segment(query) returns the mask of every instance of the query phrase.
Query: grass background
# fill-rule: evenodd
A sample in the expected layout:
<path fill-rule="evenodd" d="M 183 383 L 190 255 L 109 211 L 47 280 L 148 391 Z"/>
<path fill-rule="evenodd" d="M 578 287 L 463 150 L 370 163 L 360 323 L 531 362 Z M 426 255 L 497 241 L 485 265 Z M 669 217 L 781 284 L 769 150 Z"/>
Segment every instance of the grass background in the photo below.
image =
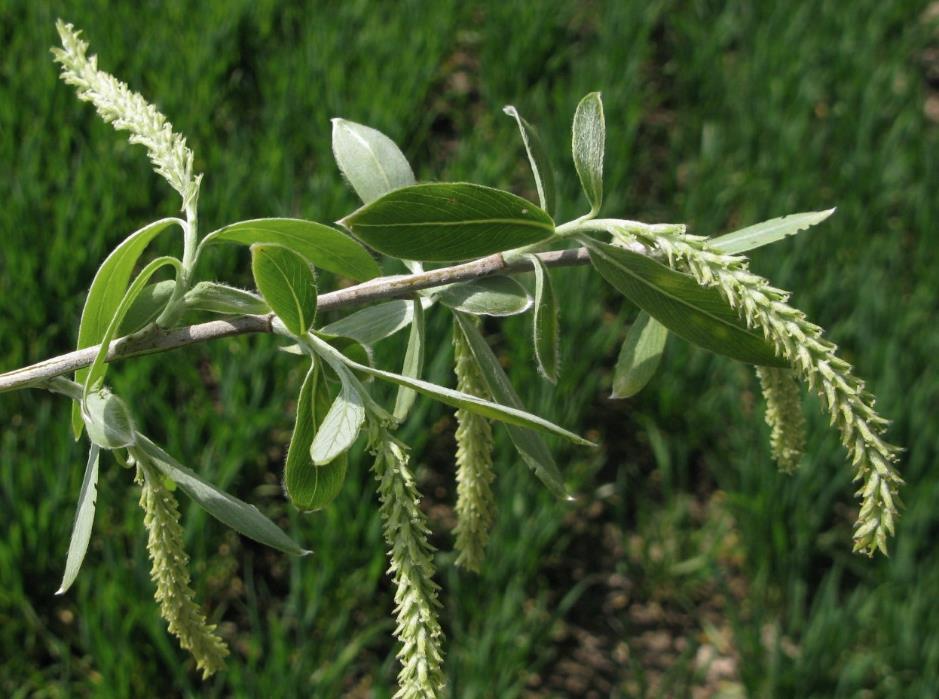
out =
<path fill-rule="evenodd" d="M 499 435 L 499 518 L 486 572 L 476 578 L 451 566 L 453 417 L 423 399 L 401 434 L 412 446 L 438 543 L 449 685 L 453 697 L 598 696 L 932 697 L 939 694 L 939 554 L 935 547 L 939 490 L 937 275 L 939 30 L 925 2 L 399 2 L 34 2 L 6 0 L 0 4 L 0 364 L 4 371 L 71 348 L 86 288 L 100 260 L 127 233 L 176 209 L 175 195 L 148 169 L 147 161 L 59 82 L 49 54 L 57 15 L 83 27 L 103 65 L 155 101 L 191 143 L 205 177 L 200 205 L 204 230 L 244 218 L 285 215 L 333 222 L 357 205 L 331 160 L 329 117 L 341 116 L 380 128 L 402 145 L 421 179 L 470 180 L 534 195 L 514 123 L 500 112 L 510 102 L 541 130 L 558 170 L 563 218 L 585 209 L 568 156 L 570 116 L 584 92 L 602 90 L 608 128 L 605 214 L 652 221 L 685 221 L 698 234 L 718 233 L 782 213 L 838 206 L 838 214 L 816 230 L 754 253 L 754 268 L 795 293 L 794 302 L 831 333 L 895 421 L 889 436 L 908 449 L 903 460 L 905 511 L 889 561 L 851 555 L 852 486 L 840 445 L 808 398 L 810 457 L 795 477 L 778 476 L 768 456 L 758 388 L 750 369 L 671 340 L 660 374 L 640 396 L 622 404 L 607 400 L 610 370 L 631 313 L 584 268 L 554 275 L 564 304 L 564 377 L 556 389 L 536 380 L 525 318 L 485 325 L 529 408 L 602 440 L 602 449 L 588 453 L 557 445 L 559 459 L 582 498 L 571 507 L 547 497 Z M 396 671 L 388 617 L 392 604 L 368 463 L 357 458 L 338 503 L 315 517 L 292 514 L 280 495 L 279 480 L 300 370 L 269 338 L 244 338 L 125 363 L 110 376 L 149 433 L 195 468 L 284 523 L 317 554 L 298 563 L 241 539 L 183 502 L 186 531 L 198 593 L 233 648 L 228 670 L 204 685 L 166 630 L 153 602 L 137 494 L 127 471 L 104 464 L 93 542 L 77 585 L 63 598 L 53 597 L 61 572 L 85 455 L 68 434 L 65 402 L 33 391 L 0 398 L 0 688 L 4 696 L 390 696 Z M 248 284 L 246 254 L 230 247 L 206 257 L 203 275 Z M 429 375 L 449 382 L 450 342 L 443 314 L 432 319 Z M 388 366 L 398 348 L 393 340 L 378 358 Z"/>

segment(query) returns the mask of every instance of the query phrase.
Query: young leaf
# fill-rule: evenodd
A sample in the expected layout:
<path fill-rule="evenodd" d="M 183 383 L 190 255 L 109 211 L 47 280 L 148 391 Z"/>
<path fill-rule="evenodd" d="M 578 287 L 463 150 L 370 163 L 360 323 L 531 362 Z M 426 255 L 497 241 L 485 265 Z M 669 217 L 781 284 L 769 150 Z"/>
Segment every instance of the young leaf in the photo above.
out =
<path fill-rule="evenodd" d="M 173 224 L 178 224 L 182 229 L 187 224 L 178 218 L 165 218 L 149 224 L 130 235 L 112 251 L 99 268 L 91 284 L 83 309 L 79 327 L 77 349 L 93 346 L 101 341 L 124 295 L 139 257 L 154 238 Z M 71 418 L 72 429 L 76 440 L 82 435 L 83 423 L 78 404 L 73 404 Z M 84 384 L 89 369 L 83 368 L 75 371 L 75 381 Z"/>
<path fill-rule="evenodd" d="M 302 385 L 297 403 L 296 421 L 286 460 L 284 485 L 287 494 L 293 505 L 302 510 L 314 510 L 322 508 L 334 499 L 342 485 L 347 467 L 347 454 L 341 454 L 327 465 L 317 467 L 311 463 L 310 448 L 317 430 L 329 408 L 329 396 L 325 381 L 315 363 L 308 373 Z"/>
<path fill-rule="evenodd" d="M 560 361 L 559 310 L 550 275 L 540 258 L 534 255 L 525 256 L 532 262 L 535 278 L 535 309 L 533 321 L 534 347 L 539 372 L 552 383 L 556 383 L 559 375 Z"/>
<path fill-rule="evenodd" d="M 370 346 L 396 333 L 411 323 L 414 308 L 410 300 L 395 300 L 374 305 L 348 315 L 319 329 L 319 334 L 348 337 L 354 339 L 366 346 Z"/>
<path fill-rule="evenodd" d="M 537 429 L 564 437 L 573 443 L 588 446 L 595 446 L 593 443 L 538 416 L 513 407 L 502 405 L 418 379 L 408 377 L 360 364 L 341 355 L 322 340 L 313 335 L 308 339 L 316 351 L 329 360 L 342 363 L 354 370 L 398 385 L 407 387 L 450 406 L 465 409 L 490 418 L 500 420 L 508 424 Z"/>
<path fill-rule="evenodd" d="M 329 226 L 306 220 L 279 218 L 269 218 L 242 221 L 219 229 L 206 236 L 201 245 L 219 242 L 240 243 L 246 245 L 261 243 L 277 244 L 289 248 L 318 267 L 358 281 L 363 281 L 379 276 L 381 272 L 376 262 L 359 243 L 343 233 Z"/>
<path fill-rule="evenodd" d="M 515 119 L 518 125 L 535 181 L 541 208 L 553 217 L 556 212 L 556 190 L 554 173 L 546 152 L 537 133 L 530 123 L 521 117 L 514 106 L 509 105 L 503 108 L 504 113 Z"/>
<path fill-rule="evenodd" d="M 415 179 L 408 161 L 395 143 L 378 130 L 353 122 L 338 118 L 333 118 L 332 147 L 336 161 L 341 171 L 362 201 L 367 204 L 395 189 L 413 184 Z"/>
<path fill-rule="evenodd" d="M 360 391 L 361 387 L 358 381 L 351 380 L 347 372 L 337 372 L 341 382 L 340 392 L 324 417 L 311 444 L 309 453 L 314 465 L 320 467 L 328 464 L 351 447 L 358 435 L 366 416 L 363 397 Z M 345 360 L 358 366 L 365 366 L 344 358 Z"/>
<path fill-rule="evenodd" d="M 435 290 L 437 300 L 447 307 L 474 315 L 485 315 L 503 317 L 524 313 L 531 306 L 532 300 L 525 288 L 514 279 L 506 276 L 491 276 L 467 282 L 449 285 Z"/>
<path fill-rule="evenodd" d="M 269 313 L 271 309 L 262 298 L 248 291 L 223 284 L 212 282 L 200 282 L 192 287 L 184 296 L 184 302 L 186 307 L 191 310 L 222 314 L 237 315 L 260 315 Z"/>
<path fill-rule="evenodd" d="M 594 216 L 600 211 L 603 195 L 603 166 L 605 143 L 605 122 L 600 92 L 593 92 L 585 96 L 578 105 L 573 121 L 572 136 L 572 148 L 574 163 L 584 191 L 591 206 L 589 216 Z"/>
<path fill-rule="evenodd" d="M 792 214 L 772 219 L 711 239 L 709 245 L 722 253 L 729 254 L 739 254 L 780 240 L 787 236 L 792 236 L 825 220 L 835 212 L 835 208 L 827 210 Z"/>
<path fill-rule="evenodd" d="M 472 320 L 456 311 L 454 316 L 472 354 L 490 395 L 499 403 L 523 410 L 523 405 L 496 357 Z M 511 440 L 524 461 L 547 488 L 560 497 L 569 498 L 560 471 L 550 451 L 538 432 L 507 424 L 506 426 Z"/>
<path fill-rule="evenodd" d="M 84 396 L 82 403 L 82 415 L 89 438 L 93 444 L 106 449 L 116 449 L 132 446 L 135 442 L 135 432 L 132 419 L 125 402 L 105 388 L 97 391 L 93 391 Z"/>
<path fill-rule="evenodd" d="M 628 398 L 638 393 L 653 376 L 659 364 L 667 340 L 668 330 L 644 311 L 641 311 L 629 331 L 622 345 L 614 371 L 612 398 Z"/>
<path fill-rule="evenodd" d="M 421 300 L 417 299 L 412 301 L 414 318 L 412 323 L 402 369 L 402 375 L 414 378 L 419 378 L 423 368 L 425 339 L 426 330 L 423 309 Z M 393 415 L 398 422 L 402 422 L 406 417 L 412 406 L 416 397 L 416 393 L 413 389 L 399 386 L 393 411 Z"/>
<path fill-rule="evenodd" d="M 100 447 L 92 442 L 76 510 L 63 578 L 60 586 L 55 595 L 62 595 L 70 588 L 76 578 L 81 566 L 87 550 L 93 525 L 97 493 Z"/>
<path fill-rule="evenodd" d="M 295 542 L 275 524 L 256 508 L 221 490 L 178 462 L 145 436 L 138 433 L 136 447 L 156 469 L 177 485 L 190 497 L 211 515 L 227 526 L 260 543 L 292 555 L 305 555 L 310 553 Z"/>
<path fill-rule="evenodd" d="M 339 222 L 362 241 L 384 254 L 404 259 L 434 262 L 449 262 L 475 258 L 535 243 L 549 238 L 554 233 L 554 222 L 548 214 L 531 203 L 511 193 L 479 185 L 466 183 L 433 183 L 416 185 L 395 190 L 360 208 Z"/>
<path fill-rule="evenodd" d="M 157 319 L 171 297 L 176 285 L 175 280 L 164 280 L 144 287 L 126 313 L 118 331 L 118 335 L 126 335 L 134 333 Z"/>
<path fill-rule="evenodd" d="M 251 246 L 252 262 L 252 272 L 257 287 L 266 302 L 289 330 L 297 336 L 306 334 L 312 326 L 315 318 L 317 303 L 317 292 L 315 274 L 308 261 L 288 248 L 279 245 L 265 244 L 255 244 Z"/>
<path fill-rule="evenodd" d="M 645 256 L 591 239 L 584 239 L 590 250 L 592 264 L 608 282 L 634 303 L 677 335 L 708 350 L 752 364 L 771 366 L 788 366 L 787 362 L 776 355 L 773 348 L 760 333 L 747 327 L 716 289 L 701 286 L 689 275 L 679 273 Z"/>

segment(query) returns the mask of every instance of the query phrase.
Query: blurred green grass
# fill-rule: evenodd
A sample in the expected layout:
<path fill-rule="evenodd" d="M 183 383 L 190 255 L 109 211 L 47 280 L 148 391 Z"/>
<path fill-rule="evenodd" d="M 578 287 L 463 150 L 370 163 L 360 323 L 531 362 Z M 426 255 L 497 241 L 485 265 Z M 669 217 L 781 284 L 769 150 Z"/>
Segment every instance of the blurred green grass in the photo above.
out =
<path fill-rule="evenodd" d="M 104 66 L 155 101 L 188 138 L 206 178 L 200 204 L 205 229 L 247 217 L 287 215 L 334 221 L 356 206 L 331 159 L 329 118 L 338 115 L 380 128 L 401 143 L 421 179 L 470 180 L 534 194 L 516 131 L 500 107 L 512 103 L 539 128 L 555 160 L 566 218 L 584 209 L 567 155 L 570 115 L 584 92 L 602 90 L 608 124 L 605 213 L 644 220 L 682 221 L 706 235 L 787 212 L 838 206 L 838 214 L 820 228 L 754 254 L 754 268 L 797 292 L 793 300 L 831 333 L 895 421 L 890 436 L 905 447 L 906 508 L 889 561 L 851 556 L 852 486 L 841 449 L 809 399 L 811 457 L 795 478 L 778 476 L 769 459 L 756 384 L 749 369 L 671 340 L 661 372 L 640 396 L 624 404 L 607 401 L 610 367 L 630 313 L 585 269 L 555 274 L 564 313 L 564 377 L 556 389 L 536 380 L 525 318 L 486 324 L 530 408 L 603 440 L 598 454 L 557 447 L 567 474 L 583 496 L 574 508 L 551 501 L 499 437 L 499 518 L 487 570 L 478 579 L 453 570 L 445 504 L 452 501 L 452 417 L 423 400 L 401 435 L 414 447 L 439 545 L 451 694 L 456 697 L 586 694 L 563 679 L 564 659 L 580 650 L 574 628 L 619 648 L 602 667 L 611 695 L 684 695 L 707 679 L 691 659 L 712 637 L 711 622 L 727 627 L 736 669 L 728 683 L 753 696 L 931 697 L 939 693 L 939 557 L 933 544 L 939 481 L 936 297 L 937 129 L 927 116 L 939 39 L 922 2 L 696 2 L 282 3 L 271 0 L 191 3 L 33 2 L 10 0 L 0 6 L 0 237 L 0 369 L 10 369 L 71 348 L 85 290 L 100 260 L 125 234 L 175 209 L 175 200 L 144 159 L 58 81 L 49 53 L 57 15 L 82 26 Z M 288 510 L 277 485 L 300 370 L 267 338 L 246 338 L 125 363 L 111 377 L 149 432 L 195 468 L 288 525 L 317 555 L 298 563 L 238 538 L 184 502 L 187 540 L 199 594 L 233 646 L 228 672 L 203 685 L 164 628 L 153 601 L 139 512 L 127 472 L 112 466 L 103 470 L 95 535 L 79 581 L 67 596 L 55 598 L 81 475 L 82 449 L 68 438 L 67 405 L 37 392 L 0 397 L 0 692 L 7 696 L 390 696 L 395 670 L 388 618 L 392 605 L 368 464 L 356 458 L 341 499 L 325 513 L 303 518 Z M 654 680 L 637 641 L 641 624 L 623 610 L 601 607 L 615 580 L 628 579 L 634 597 L 685 610 L 688 647 Z M 220 249 L 205 261 L 203 274 L 248 284 L 246 257 Z M 443 316 L 433 318 L 432 378 L 449 381 L 449 343 Z M 716 495 L 721 516 L 695 515 L 690 503 Z M 730 600 L 710 622 L 701 610 L 720 594 Z"/>

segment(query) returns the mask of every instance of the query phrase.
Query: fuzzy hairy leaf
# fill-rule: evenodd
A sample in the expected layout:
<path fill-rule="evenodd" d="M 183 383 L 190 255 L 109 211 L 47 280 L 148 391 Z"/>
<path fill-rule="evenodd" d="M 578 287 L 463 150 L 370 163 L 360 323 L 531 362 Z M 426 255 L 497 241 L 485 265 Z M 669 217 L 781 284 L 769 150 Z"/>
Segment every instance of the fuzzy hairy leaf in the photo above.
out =
<path fill-rule="evenodd" d="M 333 118 L 332 147 L 335 159 L 342 173 L 363 202 L 368 203 L 395 189 L 416 183 L 413 172 L 405 156 L 392 140 L 376 129 L 339 118 Z"/>
<path fill-rule="evenodd" d="M 779 241 L 788 236 L 792 236 L 825 220 L 835 212 L 835 208 L 827 210 L 792 214 L 772 219 L 714 238 L 709 241 L 710 246 L 719 251 L 726 254 L 738 254 Z"/>
<path fill-rule="evenodd" d="M 447 307 L 474 315 L 485 315 L 503 317 L 521 314 L 530 308 L 532 300 L 525 288 L 514 279 L 506 276 L 491 276 L 463 283 L 449 285 L 435 290 L 437 300 Z"/>
<path fill-rule="evenodd" d="M 785 360 L 777 356 L 772 346 L 759 331 L 748 328 L 715 287 L 702 287 L 691 276 L 674 271 L 654 260 L 626 249 L 590 239 L 584 239 L 590 250 L 592 264 L 606 280 L 634 303 L 677 335 L 708 350 L 756 365 L 777 366 L 789 366 Z"/>
<path fill-rule="evenodd" d="M 415 185 L 395 190 L 360 208 L 340 222 L 362 241 L 384 254 L 404 259 L 432 262 L 450 262 L 475 258 L 531 244 L 547 239 L 554 233 L 554 222 L 548 214 L 533 204 L 509 192 L 469 183 L 434 183 Z"/>
<path fill-rule="evenodd" d="M 219 242 L 228 242 L 249 245 L 264 243 L 281 245 L 292 250 L 320 268 L 359 281 L 364 281 L 380 275 L 380 269 L 369 253 L 356 241 L 335 228 L 311 221 L 283 218 L 266 218 L 238 222 L 212 232 L 203 241 L 203 245 Z"/>
<path fill-rule="evenodd" d="M 89 392 L 83 397 L 81 412 L 88 435 L 93 444 L 105 449 L 116 449 L 132 446 L 135 442 L 135 430 L 129 410 L 123 400 L 106 389 Z"/>
<path fill-rule="evenodd" d="M 171 297 L 176 285 L 175 280 L 163 280 L 144 287 L 125 314 L 122 322 L 118 331 L 118 335 L 128 335 L 140 330 L 157 319 Z"/>
<path fill-rule="evenodd" d="M 617 399 L 630 397 L 641 391 L 653 376 L 660 362 L 668 336 L 668 330 L 660 323 L 651 317 L 645 311 L 641 311 L 629 330 L 621 348 L 614 371 L 612 397 Z"/>
<path fill-rule="evenodd" d="M 557 383 L 560 367 L 560 338 L 559 307 L 549 272 L 539 257 L 528 254 L 527 258 L 532 262 L 535 278 L 535 309 L 533 319 L 533 335 L 535 354 L 539 373 L 552 383 Z"/>
<path fill-rule="evenodd" d="M 212 516 L 236 531 L 260 543 L 292 555 L 305 555 L 310 553 L 295 542 L 282 530 L 256 508 L 221 490 L 178 462 L 161 448 L 146 437 L 137 433 L 137 447 L 161 474 L 172 481 Z"/>
<path fill-rule="evenodd" d="M 131 234 L 110 253 L 97 271 L 90 287 L 83 309 L 78 334 L 77 349 L 93 346 L 101 341 L 123 298 L 135 267 L 142 253 L 155 237 L 175 223 L 183 229 L 186 224 L 178 218 L 166 218 L 153 222 Z M 76 439 L 80 437 L 83 427 L 83 423 L 78 405 L 73 403 L 71 418 L 72 431 Z M 75 371 L 75 381 L 84 384 L 89 370 L 85 368 Z"/>
<path fill-rule="evenodd" d="M 191 288 L 184 296 L 184 303 L 189 310 L 232 315 L 260 315 L 268 313 L 272 310 L 264 299 L 249 291 L 219 283 L 206 281 L 198 283 Z"/>
<path fill-rule="evenodd" d="M 318 467 L 328 464 L 348 450 L 355 441 L 364 423 L 366 415 L 363 397 L 360 392 L 360 386 L 344 372 L 337 372 L 341 382 L 340 391 L 322 421 L 311 444 L 309 453 L 314 465 Z"/>
<path fill-rule="evenodd" d="M 411 302 L 413 306 L 413 318 L 401 374 L 413 378 L 419 378 L 422 372 L 424 363 L 426 327 L 422 303 L 419 298 Z M 410 388 L 398 386 L 393 414 L 396 420 L 402 422 L 407 416 L 416 398 L 416 392 Z"/>
<path fill-rule="evenodd" d="M 370 346 L 398 332 L 412 322 L 414 309 L 410 300 L 393 300 L 368 307 L 350 314 L 319 329 L 320 334 L 352 338 L 364 345 Z M 425 308 L 430 303 L 424 299 L 423 304 Z"/>
<path fill-rule="evenodd" d="M 63 579 L 55 595 L 62 595 L 71 587 L 79 572 L 88 547 L 93 525 L 97 494 L 97 489 L 100 455 L 100 447 L 92 442 L 76 509 Z"/>
<path fill-rule="evenodd" d="M 515 119 L 518 125 L 523 143 L 530 163 L 538 194 L 540 207 L 553 217 L 556 213 L 556 188 L 554 174 L 551 164 L 540 138 L 532 125 L 520 115 L 514 106 L 509 105 L 503 108 L 504 113 Z"/>
<path fill-rule="evenodd" d="M 267 303 L 290 331 L 296 336 L 303 335 L 312 327 L 316 315 L 317 299 L 317 291 L 315 274 L 309 262 L 304 258 L 286 247 L 269 244 L 256 244 L 251 246 L 252 262 L 252 271 L 256 286 Z"/>
<path fill-rule="evenodd" d="M 600 93 L 594 92 L 585 96 L 578 105 L 573 121 L 572 134 L 572 150 L 575 166 L 585 194 L 591 206 L 590 215 L 596 215 L 601 207 L 603 196 L 603 167 L 605 143 L 605 125 L 603 108 Z"/>

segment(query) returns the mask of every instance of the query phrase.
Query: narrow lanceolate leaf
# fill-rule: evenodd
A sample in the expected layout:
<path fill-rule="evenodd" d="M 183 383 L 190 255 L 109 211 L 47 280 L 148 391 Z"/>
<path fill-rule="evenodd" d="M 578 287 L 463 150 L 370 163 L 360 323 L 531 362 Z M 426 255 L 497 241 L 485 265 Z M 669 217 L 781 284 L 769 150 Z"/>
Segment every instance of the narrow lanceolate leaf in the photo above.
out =
<path fill-rule="evenodd" d="M 474 315 L 485 315 L 503 317 L 521 314 L 530 308 L 532 300 L 525 288 L 514 279 L 506 276 L 493 276 L 451 285 L 435 290 L 437 300 L 447 307 Z"/>
<path fill-rule="evenodd" d="M 161 448 L 143 435 L 138 433 L 136 446 L 162 475 L 170 479 L 207 512 L 224 524 L 253 540 L 289 554 L 304 555 L 310 553 L 295 542 L 275 524 L 255 507 L 221 490 L 175 460 Z"/>
<path fill-rule="evenodd" d="M 519 410 L 523 410 L 523 405 L 496 357 L 471 318 L 458 312 L 454 315 L 490 396 L 496 401 Z M 506 424 L 512 442 L 528 466 L 549 490 L 562 497 L 568 497 L 560 471 L 547 445 L 538 433 L 524 427 Z"/>
<path fill-rule="evenodd" d="M 82 483 L 74 520 L 64 575 L 60 586 L 55 594 L 59 595 L 63 594 L 70 588 L 77 576 L 86 553 L 92 530 L 96 503 L 100 448 L 92 442 Z"/>
<path fill-rule="evenodd" d="M 327 465 L 317 467 L 311 462 L 310 448 L 318 427 L 329 409 L 329 396 L 325 381 L 318 367 L 313 365 L 307 375 L 299 393 L 295 425 L 286 460 L 284 483 L 287 496 L 297 508 L 304 510 L 316 510 L 324 507 L 335 498 L 341 488 L 347 468 L 347 455 L 343 454 L 335 458 Z"/>
<path fill-rule="evenodd" d="M 338 118 L 333 118 L 332 144 L 333 153 L 340 170 L 363 202 L 368 203 L 395 189 L 414 184 L 415 180 L 411 167 L 402 152 L 392 140 L 378 130 L 353 122 Z"/>
<path fill-rule="evenodd" d="M 340 222 L 362 241 L 384 254 L 404 259 L 433 262 L 450 262 L 475 258 L 543 241 L 554 233 L 554 222 L 546 212 L 526 200 L 508 192 L 470 183 L 433 183 L 414 185 L 393 191 L 364 206 Z"/>
<path fill-rule="evenodd" d="M 709 245 L 720 252 L 727 254 L 738 254 L 779 241 L 788 236 L 792 236 L 825 220 L 835 212 L 835 208 L 827 210 L 792 214 L 772 219 L 723 235 L 710 240 Z"/>
<path fill-rule="evenodd" d="M 528 259 L 532 262 L 535 278 L 535 309 L 533 321 L 534 345 L 536 359 L 539 373 L 552 383 L 556 383 L 559 375 L 560 361 L 559 308 L 550 275 L 540 258 L 534 255 L 527 255 Z"/>
<path fill-rule="evenodd" d="M 777 356 L 773 348 L 759 331 L 748 328 L 715 288 L 702 286 L 689 275 L 674 271 L 647 257 L 619 247 L 584 239 L 590 250 L 592 264 L 608 282 L 630 300 L 677 335 L 708 350 L 752 364 L 771 366 L 789 366 L 785 360 Z"/>
<path fill-rule="evenodd" d="M 263 299 L 255 294 L 245 290 L 219 283 L 211 282 L 200 282 L 192 287 L 184 296 L 184 302 L 187 308 L 191 310 L 230 315 L 259 315 L 268 313 L 272 310 Z"/>
<path fill-rule="evenodd" d="M 641 311 L 629 331 L 621 348 L 614 372 L 612 398 L 618 399 L 631 397 L 641 391 L 653 376 L 660 362 L 669 332 L 661 323 L 650 317 L 645 311 Z"/>
<path fill-rule="evenodd" d="M 426 329 L 422 302 L 418 299 L 412 301 L 414 318 L 411 327 L 402 370 L 402 375 L 413 378 L 419 378 L 423 369 L 425 349 L 425 339 Z M 416 392 L 410 388 L 399 386 L 393 411 L 394 418 L 400 422 L 406 418 L 416 398 Z"/>
<path fill-rule="evenodd" d="M 591 206 L 590 215 L 596 215 L 600 209 L 603 197 L 603 166 L 605 143 L 605 125 L 603 107 L 599 91 L 586 95 L 580 102 L 574 116 L 572 132 L 572 150 L 575 166 L 584 191 Z"/>
<path fill-rule="evenodd" d="M 308 260 L 317 267 L 359 281 L 363 281 L 379 276 L 381 272 L 376 262 L 360 244 L 345 234 L 329 226 L 307 220 L 280 218 L 269 218 L 241 221 L 217 230 L 207 235 L 202 244 L 228 242 L 249 245 L 260 243 L 278 244 L 287 247 Z"/>
<path fill-rule="evenodd" d="M 106 449 L 116 449 L 132 446 L 135 442 L 135 431 L 130 413 L 126 405 L 121 399 L 105 388 L 87 394 L 83 397 L 81 412 L 89 438 L 93 444 Z"/>
<path fill-rule="evenodd" d="M 157 319 L 171 297 L 176 285 L 176 281 L 172 279 L 149 284 L 144 287 L 126 313 L 118 331 L 121 336 L 134 333 Z"/>
<path fill-rule="evenodd" d="M 315 350 L 330 361 L 343 363 L 351 369 L 402 386 L 410 388 L 452 407 L 463 408 L 484 416 L 502 421 L 510 425 L 536 429 L 561 436 L 576 444 L 595 447 L 593 443 L 538 416 L 528 413 L 521 409 L 486 400 L 425 381 L 382 370 L 357 363 L 341 355 L 319 338 L 311 336 L 309 340 Z"/>
<path fill-rule="evenodd" d="M 336 398 L 323 419 L 310 446 L 310 456 L 315 466 L 323 466 L 331 462 L 350 448 L 358 436 L 366 416 L 363 396 L 360 391 L 360 385 L 344 372 L 337 372 L 341 381 L 340 393 Z"/>
<path fill-rule="evenodd" d="M 289 330 L 296 336 L 305 335 L 313 325 L 317 303 L 317 294 L 315 274 L 309 262 L 304 258 L 286 247 L 268 244 L 256 244 L 251 246 L 253 276 L 258 289 L 266 302 Z"/>
<path fill-rule="evenodd" d="M 123 298 L 135 267 L 142 253 L 154 238 L 173 224 L 185 227 L 185 222 L 176 218 L 165 218 L 147 225 L 129 236 L 107 257 L 98 270 L 91 284 L 82 313 L 78 334 L 77 349 L 92 346 L 100 342 Z M 71 423 L 75 438 L 80 437 L 83 425 L 78 404 L 74 403 L 72 410 Z M 75 381 L 83 384 L 89 370 L 84 368 L 76 371 Z"/>
<path fill-rule="evenodd" d="M 320 334 L 352 338 L 364 345 L 370 346 L 396 333 L 410 324 L 413 318 L 414 306 L 410 300 L 395 300 L 374 305 L 348 315 L 319 329 Z"/>
<path fill-rule="evenodd" d="M 529 122 L 522 118 L 514 106 L 508 105 L 502 111 L 517 121 L 535 181 L 541 208 L 553 217 L 556 213 L 556 188 L 553 170 L 542 143 L 536 131 Z"/>

